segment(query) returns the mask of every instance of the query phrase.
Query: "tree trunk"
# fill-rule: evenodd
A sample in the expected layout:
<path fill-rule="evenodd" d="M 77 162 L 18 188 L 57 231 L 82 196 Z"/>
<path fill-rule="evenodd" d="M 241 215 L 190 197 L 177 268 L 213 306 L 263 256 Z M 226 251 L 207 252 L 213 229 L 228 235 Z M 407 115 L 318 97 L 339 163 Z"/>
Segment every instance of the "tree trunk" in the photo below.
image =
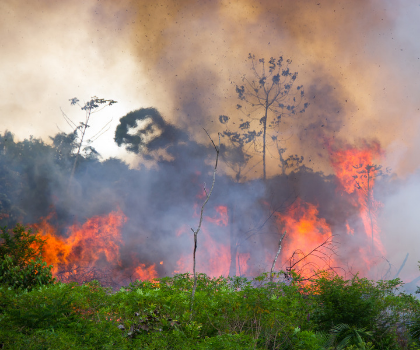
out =
<path fill-rule="evenodd" d="M 236 231 L 234 225 L 234 204 L 230 204 L 228 207 L 229 226 L 230 228 L 230 248 L 231 258 L 229 272 L 229 276 L 235 276 L 236 274 L 237 266 L 236 268 L 237 254 L 237 242 Z"/>
<path fill-rule="evenodd" d="M 268 101 L 266 101 L 265 114 L 264 118 L 263 119 L 263 177 L 264 183 L 266 180 L 266 135 L 267 125 L 268 107 Z"/>

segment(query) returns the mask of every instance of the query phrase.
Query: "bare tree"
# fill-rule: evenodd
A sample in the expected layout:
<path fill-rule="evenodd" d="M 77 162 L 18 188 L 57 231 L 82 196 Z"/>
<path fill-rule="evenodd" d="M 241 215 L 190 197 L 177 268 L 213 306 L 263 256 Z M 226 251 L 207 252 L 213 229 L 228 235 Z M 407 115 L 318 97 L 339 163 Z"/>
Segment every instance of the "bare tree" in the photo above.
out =
<path fill-rule="evenodd" d="M 276 60 L 273 56 L 269 59 L 267 68 L 264 57 L 258 60 L 259 65 L 257 68 L 255 56 L 250 53 L 248 58 L 251 62 L 251 70 L 252 74 L 250 78 L 244 75 L 242 79 L 243 85 L 236 85 L 236 92 L 240 100 L 246 102 L 246 107 L 241 104 L 237 104 L 237 109 L 242 112 L 246 120 L 242 119 L 238 131 L 226 130 L 222 136 L 226 136 L 234 143 L 240 145 L 253 144 L 255 151 L 262 153 L 263 173 L 263 179 L 266 180 L 266 166 L 267 144 L 269 138 L 273 141 L 277 141 L 277 135 L 268 135 L 268 129 L 278 129 L 282 118 L 286 116 L 292 116 L 305 111 L 309 104 L 304 102 L 301 106 L 304 96 L 303 85 L 296 87 L 296 91 L 292 93 L 292 89 L 298 75 L 297 72 L 292 73 L 289 68 L 292 61 L 289 59 L 284 61 L 282 55 Z M 222 124 L 226 124 L 230 118 L 222 114 L 218 119 Z M 262 138 L 261 142 L 257 141 Z"/>
<path fill-rule="evenodd" d="M 197 241 L 197 237 L 199 232 L 201 228 L 203 217 L 204 208 L 207 203 L 208 202 L 213 190 L 215 182 L 217 168 L 220 149 L 220 134 L 218 134 L 219 138 L 219 143 L 217 147 L 214 142 L 211 138 L 207 131 L 204 129 L 211 141 L 215 149 L 216 153 L 216 158 L 214 170 L 213 175 L 212 185 L 208 193 L 206 187 L 204 183 L 204 191 L 206 195 L 205 201 L 202 205 L 201 210 L 199 222 L 197 229 L 195 230 L 191 228 L 194 234 L 194 238 L 193 261 L 193 275 L 194 281 L 192 293 L 191 298 L 191 312 L 193 308 L 193 306 L 197 283 L 196 268 L 196 259 Z"/>
<path fill-rule="evenodd" d="M 63 116 L 67 122 L 70 126 L 75 128 L 75 132 L 78 136 L 79 140 L 77 147 L 77 151 L 75 157 L 70 176 L 70 182 L 74 175 L 78 160 L 80 154 L 82 149 L 87 150 L 93 151 L 91 144 L 94 141 L 99 137 L 105 132 L 107 131 L 107 127 L 110 123 L 110 121 L 98 132 L 89 139 L 86 144 L 84 143 L 86 134 L 87 128 L 90 127 L 89 122 L 92 114 L 98 112 L 106 107 L 118 102 L 114 100 L 107 100 L 94 96 L 87 102 L 83 105 L 79 104 L 78 98 L 74 98 L 70 99 L 71 105 L 78 105 L 81 109 L 85 111 L 85 122 L 80 122 L 77 126 L 63 111 Z"/>

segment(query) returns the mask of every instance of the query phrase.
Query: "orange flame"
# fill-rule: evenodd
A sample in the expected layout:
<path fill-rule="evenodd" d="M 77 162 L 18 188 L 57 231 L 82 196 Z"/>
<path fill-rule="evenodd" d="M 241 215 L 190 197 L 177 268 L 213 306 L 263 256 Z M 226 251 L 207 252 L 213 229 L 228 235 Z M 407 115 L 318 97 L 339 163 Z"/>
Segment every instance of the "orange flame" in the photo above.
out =
<path fill-rule="evenodd" d="M 366 235 L 371 242 L 361 249 L 365 262 L 370 263 L 371 260 L 367 256 L 370 249 L 370 256 L 376 251 L 385 256 L 385 250 L 380 239 L 380 234 L 376 219 L 378 210 L 382 204 L 373 198 L 373 190 L 376 176 L 377 176 L 381 167 L 374 165 L 373 160 L 383 155 L 379 143 L 372 144 L 364 144 L 361 149 L 350 147 L 339 150 L 334 150 L 330 146 L 330 159 L 343 192 L 354 195 L 354 205 L 360 208 L 360 214 Z M 347 231 L 354 235 L 354 229 L 347 223 Z"/>
<path fill-rule="evenodd" d="M 217 206 L 215 209 L 218 215 L 212 218 L 213 217 L 205 217 L 205 219 L 209 222 L 216 224 L 218 226 L 227 226 L 229 221 L 228 218 L 227 207 L 225 206 L 219 205 L 221 206 Z"/>
<path fill-rule="evenodd" d="M 332 233 L 330 227 L 324 218 L 318 218 L 318 210 L 317 206 L 310 203 L 307 203 L 298 198 L 285 214 L 279 212 L 276 216 L 278 228 L 283 232 L 286 231 L 286 236 L 282 249 L 283 263 L 290 267 L 291 266 L 305 275 L 314 270 L 329 268 L 334 262 L 334 257 L 329 249 Z M 316 253 L 308 254 L 318 247 Z M 285 259 L 291 259 L 287 262 Z M 325 242 L 324 246 L 320 246 Z"/>
<path fill-rule="evenodd" d="M 226 206 L 219 206 L 215 208 L 216 212 L 216 215 L 212 217 L 208 216 L 204 216 L 202 227 L 198 237 L 197 260 L 197 271 L 201 273 L 205 273 L 210 276 L 216 277 L 228 275 L 231 254 L 228 242 L 223 242 L 217 241 L 211 231 L 215 229 L 220 229 L 228 225 L 228 215 Z M 182 254 L 177 263 L 176 269 L 173 273 L 192 272 L 193 268 L 192 253 L 192 248 L 190 254 Z M 189 234 L 192 236 L 191 230 L 187 230 L 186 226 L 183 226 L 177 230 L 176 235 L 179 236 L 182 234 Z M 198 216 L 197 211 L 198 206 L 195 205 L 196 212 L 194 216 Z M 191 243 L 193 243 L 193 239 L 191 236 Z"/>
<path fill-rule="evenodd" d="M 153 280 L 159 277 L 155 269 L 155 264 L 153 264 L 148 267 L 147 268 L 145 264 L 139 264 L 136 268 L 134 272 L 134 277 L 142 281 L 147 280 Z"/>
<path fill-rule="evenodd" d="M 127 219 L 120 209 L 103 216 L 96 216 L 89 219 L 82 225 L 78 224 L 74 224 L 67 229 L 67 237 L 57 235 L 56 230 L 50 223 L 53 213 L 44 219 L 39 223 L 31 225 L 46 241 L 43 254 L 44 259 L 48 264 L 53 265 L 53 275 L 56 276 L 61 272 L 69 273 L 69 271 L 80 271 L 84 268 L 95 266 L 100 263 L 114 268 L 121 265 L 120 254 L 120 247 L 123 243 L 120 231 Z M 138 264 L 133 277 L 144 279 L 150 279 L 158 277 L 154 265 L 147 267 L 143 264 Z"/>

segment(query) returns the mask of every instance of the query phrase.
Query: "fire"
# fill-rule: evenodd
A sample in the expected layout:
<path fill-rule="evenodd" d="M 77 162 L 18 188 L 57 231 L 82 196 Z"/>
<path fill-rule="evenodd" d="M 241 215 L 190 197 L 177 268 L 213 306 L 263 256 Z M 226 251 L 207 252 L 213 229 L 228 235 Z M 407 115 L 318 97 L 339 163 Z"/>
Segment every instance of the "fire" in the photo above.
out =
<path fill-rule="evenodd" d="M 222 242 L 213 236 L 216 231 L 224 230 L 229 221 L 226 206 L 217 206 L 215 209 L 216 214 L 213 216 L 204 216 L 203 224 L 198 236 L 197 259 L 197 271 L 214 277 L 227 276 L 228 274 L 231 256 L 229 242 Z M 193 268 L 192 253 L 192 247 L 191 251 L 186 254 L 182 254 L 178 260 L 175 272 L 173 273 L 192 272 Z M 182 234 L 189 234 L 191 241 L 191 246 L 193 243 L 193 239 L 191 230 L 187 230 L 185 224 L 182 228 L 177 230 L 176 234 L 178 237 Z M 198 206 L 196 205 L 195 217 L 200 216 L 197 213 Z"/>
<path fill-rule="evenodd" d="M 36 231 L 47 241 L 44 247 L 43 257 L 48 264 L 53 265 L 52 275 L 64 278 L 80 274 L 88 273 L 95 275 L 94 270 L 105 266 L 111 269 L 121 266 L 120 251 L 120 247 L 123 243 L 121 235 L 121 229 L 127 219 L 121 210 L 117 210 L 103 216 L 96 216 L 89 219 L 82 225 L 76 223 L 67 228 L 67 233 L 66 237 L 58 235 L 56 229 L 50 222 L 54 214 L 50 215 L 31 227 Z M 135 278 L 146 279 L 152 279 L 157 277 L 154 264 L 148 267 L 143 264 L 137 264 L 133 274 Z"/>
<path fill-rule="evenodd" d="M 220 205 L 222 206 L 217 206 L 215 209 L 218 215 L 219 216 L 211 217 L 205 217 L 205 219 L 209 222 L 216 224 L 218 226 L 227 226 L 229 221 L 228 218 L 227 208 L 228 207 Z"/>
<path fill-rule="evenodd" d="M 376 251 L 385 256 L 385 250 L 380 239 L 380 234 L 376 219 L 378 210 L 382 204 L 373 198 L 373 192 L 376 176 L 380 174 L 380 166 L 375 165 L 373 160 L 381 157 L 383 153 L 378 143 L 372 144 L 364 144 L 362 148 L 349 147 L 339 150 L 335 150 L 330 146 L 330 157 L 331 163 L 334 169 L 342 191 L 351 195 L 353 199 L 353 205 L 360 208 L 360 214 L 363 224 L 365 233 L 370 242 L 365 247 L 361 247 L 361 251 L 364 252 L 362 258 L 368 263 L 371 259 L 367 258 L 368 251 L 372 256 Z M 354 230 L 347 221 L 346 226 L 349 233 L 354 234 Z"/>
<path fill-rule="evenodd" d="M 283 262 L 286 266 L 291 267 L 305 275 L 314 270 L 330 268 L 334 261 L 334 257 L 329 249 L 332 236 L 331 228 L 324 218 L 318 218 L 318 207 L 310 203 L 307 203 L 298 198 L 292 206 L 284 213 L 279 213 L 276 215 L 277 225 L 281 233 L 286 231 L 286 238 L 283 243 L 282 252 Z M 314 251 L 318 246 L 319 248 L 312 254 L 308 254 Z M 297 262 L 307 255 L 301 262 Z"/>
<path fill-rule="evenodd" d="M 237 272 L 236 270 L 237 275 L 242 276 L 240 275 L 245 275 L 247 274 L 249 270 L 249 266 L 248 263 L 250 259 L 251 255 L 248 251 L 247 253 L 238 253 L 237 256 Z"/>
<path fill-rule="evenodd" d="M 53 272 L 57 272 L 59 267 L 64 267 L 73 264 L 80 266 L 87 266 L 97 261 L 103 257 L 109 262 L 120 264 L 119 257 L 119 246 L 122 242 L 120 231 L 121 226 L 125 223 L 126 218 L 120 210 L 116 212 L 112 212 L 103 217 L 97 216 L 86 221 L 83 225 L 75 224 L 68 228 L 68 235 L 66 238 L 57 235 L 54 227 L 49 223 L 50 217 L 45 218 L 38 224 L 33 225 L 34 229 L 40 233 L 46 239 L 46 243 L 44 247 L 44 258 L 47 263 L 54 266 Z"/>
<path fill-rule="evenodd" d="M 144 281 L 145 280 L 153 280 L 159 277 L 155 269 L 155 264 L 153 264 L 148 267 L 147 268 L 145 264 L 139 264 L 135 269 L 134 273 L 134 277 L 137 279 Z"/>
<path fill-rule="evenodd" d="M 366 175 L 368 170 L 367 167 L 373 165 L 373 159 L 382 155 L 382 152 L 378 143 L 373 143 L 372 145 L 364 144 L 361 149 L 349 146 L 344 149 L 338 150 L 334 150 L 330 146 L 330 160 L 340 184 L 345 192 L 353 194 L 358 186 L 367 186 L 369 179 Z M 375 179 L 371 178 L 371 188 L 373 187 Z"/>

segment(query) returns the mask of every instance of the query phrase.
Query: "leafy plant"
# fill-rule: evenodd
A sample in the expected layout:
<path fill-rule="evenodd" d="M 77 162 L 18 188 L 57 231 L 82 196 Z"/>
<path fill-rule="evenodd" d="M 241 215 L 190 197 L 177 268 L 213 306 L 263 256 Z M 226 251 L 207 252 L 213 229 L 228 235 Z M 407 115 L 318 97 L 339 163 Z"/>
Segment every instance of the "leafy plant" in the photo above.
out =
<path fill-rule="evenodd" d="M 334 280 L 334 277 L 323 276 L 305 284 L 293 273 L 293 280 L 286 284 L 278 276 L 271 282 L 268 273 L 252 279 L 240 278 L 212 278 L 198 273 L 195 309 L 190 311 L 190 296 L 194 280 L 190 274 L 183 274 L 162 278 L 155 281 L 137 281 L 115 292 L 108 288 L 102 288 L 97 280 L 83 285 L 56 283 L 28 290 L 15 290 L 5 285 L 0 286 L 0 343 L 6 348 L 43 349 L 192 349 L 258 349 L 299 350 L 412 349 L 419 348 L 403 328 L 405 316 L 413 320 L 419 309 L 419 301 L 406 295 L 391 293 L 397 281 L 382 282 Z M 329 300 L 354 301 L 354 305 L 359 305 L 358 295 L 364 300 L 375 294 L 374 313 L 368 313 L 369 317 L 361 321 L 372 326 L 334 323 L 331 332 L 319 331 L 318 316 L 328 314 Z M 352 282 L 357 292 L 349 292 L 348 288 Z M 334 315 L 334 322 L 344 315 Z M 346 308 L 337 309 L 342 310 L 352 316 Z"/>
<path fill-rule="evenodd" d="M 20 300 L 15 306 L 8 309 L 7 311 L 10 321 L 19 326 L 32 329 L 41 328 L 45 329 L 58 328 L 64 326 L 74 320 L 75 315 L 71 305 L 72 301 L 66 293 L 58 296 L 55 298 L 48 298 L 50 299 L 39 298 L 34 302 L 29 302 L 22 297 L 25 300 Z"/>
<path fill-rule="evenodd" d="M 296 328 L 293 335 L 292 340 L 292 348 L 296 350 L 320 350 L 324 349 L 324 345 L 328 344 L 328 336 L 323 333 L 315 333 L 311 331 L 301 331 L 300 328 Z"/>
<path fill-rule="evenodd" d="M 367 338 L 371 338 L 373 333 L 372 331 L 368 331 L 364 328 L 359 328 L 354 326 L 350 326 L 347 324 L 339 324 L 332 328 L 331 331 L 332 338 L 332 342 L 337 343 L 336 349 L 339 350 L 345 349 L 348 345 L 357 346 L 357 349 L 361 349 L 366 350 L 366 346 L 365 339 Z"/>
<path fill-rule="evenodd" d="M 0 238 L 4 241 L 0 245 L 0 284 L 4 284 L 10 286 L 15 289 L 26 289 L 30 290 L 35 287 L 53 283 L 54 279 L 51 272 L 52 266 L 48 266 L 42 259 L 42 249 L 45 241 L 36 234 L 32 234 L 31 230 L 17 223 L 11 234 L 6 227 L 1 228 Z"/>
<path fill-rule="evenodd" d="M 401 283 L 398 279 L 389 281 L 376 283 L 365 278 L 360 278 L 356 275 L 350 280 L 346 280 L 342 277 L 338 276 L 322 276 L 313 282 L 312 292 L 316 297 L 318 306 L 312 318 L 315 323 L 317 330 L 328 331 L 332 328 L 341 324 L 345 324 L 362 328 L 372 329 L 379 317 L 386 309 L 388 305 L 387 301 L 389 297 L 394 295 L 395 288 Z"/>

